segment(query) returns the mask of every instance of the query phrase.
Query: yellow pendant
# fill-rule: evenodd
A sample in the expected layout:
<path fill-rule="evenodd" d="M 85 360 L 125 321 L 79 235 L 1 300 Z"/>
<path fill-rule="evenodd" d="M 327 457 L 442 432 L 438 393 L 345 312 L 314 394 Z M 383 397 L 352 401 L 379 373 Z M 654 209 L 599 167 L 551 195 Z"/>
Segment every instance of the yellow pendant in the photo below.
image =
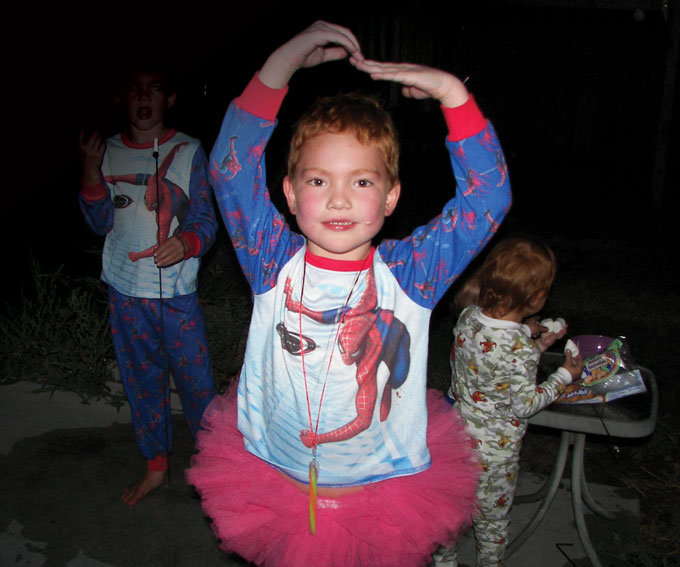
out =
<path fill-rule="evenodd" d="M 313 536 L 316 532 L 316 520 L 317 498 L 317 488 L 318 468 L 318 464 L 315 458 L 310 461 L 309 468 L 309 533 Z"/>

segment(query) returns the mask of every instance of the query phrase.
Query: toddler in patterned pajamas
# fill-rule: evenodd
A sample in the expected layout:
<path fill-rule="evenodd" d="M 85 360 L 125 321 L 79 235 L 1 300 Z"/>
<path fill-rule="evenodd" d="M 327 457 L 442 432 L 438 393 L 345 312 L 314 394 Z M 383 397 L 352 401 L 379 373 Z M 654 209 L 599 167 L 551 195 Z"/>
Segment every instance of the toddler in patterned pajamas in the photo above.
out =
<path fill-rule="evenodd" d="M 548 331 L 533 317 L 545 304 L 556 270 L 555 258 L 551 250 L 542 243 L 524 238 L 511 238 L 500 242 L 487 256 L 471 287 L 479 286 L 478 299 L 461 313 L 454 331 L 454 346 L 452 350 L 452 393 L 457 407 L 467 426 L 480 460 L 482 471 L 477 492 L 478 512 L 474 524 L 478 567 L 503 566 L 503 557 L 508 538 L 509 514 L 514 495 L 519 467 L 519 454 L 528 418 L 553 402 L 570 382 L 581 374 L 582 359 L 568 351 L 564 364 L 543 383 L 536 385 L 537 366 L 541 353 L 566 333 L 566 327 L 556 334 Z M 449 564 L 457 565 L 456 555 L 454 550 Z"/>

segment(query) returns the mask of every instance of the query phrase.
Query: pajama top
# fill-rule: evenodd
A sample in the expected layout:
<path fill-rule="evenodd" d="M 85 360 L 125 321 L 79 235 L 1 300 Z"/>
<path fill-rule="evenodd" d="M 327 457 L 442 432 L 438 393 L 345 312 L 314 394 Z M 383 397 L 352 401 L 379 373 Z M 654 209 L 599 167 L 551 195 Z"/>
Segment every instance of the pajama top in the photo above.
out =
<path fill-rule="evenodd" d="M 238 424 L 247 450 L 297 480 L 307 483 L 311 449 L 304 444 L 305 431 L 316 430 L 320 485 L 351 486 L 423 471 L 431 463 L 426 441 L 426 382 L 429 318 L 438 300 L 493 234 L 510 206 L 510 189 L 501 149 L 494 132 L 472 100 L 459 108 L 444 110 L 450 131 L 447 146 L 458 187 L 456 196 L 447 201 L 440 215 L 402 240 L 384 240 L 363 261 L 342 261 L 315 256 L 307 251 L 305 237 L 292 231 L 270 201 L 265 175 L 264 149 L 276 125 L 276 114 L 286 92 L 267 88 L 256 76 L 241 96 L 230 105 L 209 162 L 217 203 L 252 291 L 254 303 L 246 353 L 238 388 Z M 453 192 L 453 188 L 430 187 L 418 188 L 433 199 Z"/>
<path fill-rule="evenodd" d="M 494 319 L 483 314 L 479 306 L 471 305 L 463 311 L 454 329 L 452 391 L 462 416 L 472 427 L 471 433 L 480 438 L 478 430 L 494 431 L 494 445 L 518 453 L 527 425 L 527 419 L 554 401 L 571 381 L 571 377 L 566 369 L 560 368 L 544 382 L 537 386 L 536 379 L 540 350 L 534 341 L 527 335 L 519 323 Z"/>
<path fill-rule="evenodd" d="M 158 175 L 160 182 L 160 193 L 156 189 L 156 160 L 153 155 L 153 144 L 134 144 L 122 133 L 108 139 L 102 166 L 102 180 L 99 186 L 82 188 L 80 202 L 87 224 L 95 233 L 106 236 L 102 257 L 102 280 L 124 295 L 147 298 L 160 298 L 159 271 L 153 259 L 152 248 L 156 245 L 158 232 L 157 217 L 168 219 L 167 238 L 179 231 L 185 237 L 190 249 L 184 260 L 172 266 L 162 269 L 162 297 L 167 298 L 195 293 L 199 261 L 198 257 L 208 250 L 215 238 L 217 224 L 212 204 L 212 191 L 207 179 L 206 157 L 199 141 L 182 133 L 172 130 L 159 142 Z"/>

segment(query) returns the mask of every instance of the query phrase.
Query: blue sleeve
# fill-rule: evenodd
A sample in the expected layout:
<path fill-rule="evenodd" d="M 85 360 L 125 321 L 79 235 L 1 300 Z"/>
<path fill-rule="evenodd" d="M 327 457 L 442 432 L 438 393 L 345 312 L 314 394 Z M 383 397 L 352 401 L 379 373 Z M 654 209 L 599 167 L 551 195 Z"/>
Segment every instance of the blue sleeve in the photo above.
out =
<path fill-rule="evenodd" d="M 264 150 L 276 124 L 248 113 L 232 102 L 226 114 L 215 145 L 211 153 L 209 167 L 217 204 L 233 244 L 242 269 L 255 294 L 263 293 L 275 286 L 279 270 L 304 243 L 303 237 L 290 231 L 283 217 L 271 203 L 266 181 Z"/>
<path fill-rule="evenodd" d="M 106 189 L 107 195 L 100 199 L 91 201 L 84 198 L 81 193 L 79 196 L 79 204 L 84 216 L 85 223 L 93 232 L 99 235 L 104 236 L 112 230 L 114 222 L 114 205 L 110 195 L 110 190 L 107 184 L 102 179 L 102 184 Z"/>
<path fill-rule="evenodd" d="M 212 190 L 207 173 L 207 159 L 203 148 L 199 145 L 193 157 L 189 191 L 189 207 L 181 227 L 181 231 L 189 231 L 195 234 L 201 242 L 199 256 L 204 254 L 214 242 L 218 225 L 213 207 Z"/>
<path fill-rule="evenodd" d="M 488 122 L 486 128 L 477 134 L 457 142 L 446 141 L 457 186 L 456 195 L 446 203 L 441 213 L 428 224 L 415 230 L 412 235 L 401 241 L 386 241 L 381 244 L 378 251 L 399 282 L 403 290 L 419 305 L 431 309 L 470 262 L 483 248 L 496 231 L 511 205 L 511 193 L 504 156 L 493 127 Z"/>

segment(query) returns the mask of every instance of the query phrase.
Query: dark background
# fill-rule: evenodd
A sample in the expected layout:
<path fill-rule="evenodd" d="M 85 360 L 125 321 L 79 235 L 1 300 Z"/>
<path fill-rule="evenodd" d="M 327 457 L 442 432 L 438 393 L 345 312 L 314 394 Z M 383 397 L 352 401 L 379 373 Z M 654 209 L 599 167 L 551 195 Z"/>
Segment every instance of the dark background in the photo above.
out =
<path fill-rule="evenodd" d="M 357 34 L 367 57 L 424 63 L 470 78 L 467 83 L 486 115 L 494 122 L 505 150 L 514 192 L 514 206 L 507 222 L 510 226 L 540 228 L 575 238 L 583 236 L 648 241 L 650 246 L 672 248 L 675 239 L 669 199 L 680 178 L 677 157 L 680 153 L 677 107 L 663 101 L 672 90 L 663 83 L 676 69 L 678 60 L 668 67 L 673 10 L 665 18 L 661 1 L 515 1 L 449 2 L 447 15 L 425 2 L 406 9 L 391 6 L 389 10 L 357 4 L 310 10 L 303 4 L 216 8 L 194 2 L 186 11 L 159 4 L 113 5 L 87 12 L 38 11 L 21 19 L 19 39 L 6 48 L 5 86 L 6 171 L 10 171 L 3 210 L 4 241 L 11 267 L 9 276 L 17 288 L 25 279 L 29 252 L 49 269 L 63 263 L 96 276 L 99 259 L 82 251 L 102 244 L 85 227 L 76 203 L 79 181 L 77 134 L 81 127 L 98 127 L 108 136 L 121 127 L 111 99 L 112 77 L 121 62 L 154 53 L 171 62 L 178 77 L 178 103 L 168 118 L 173 126 L 201 139 L 209 152 L 226 106 L 274 48 L 319 17 L 348 26 Z M 404 192 L 398 213 L 386 228 L 397 237 L 437 213 L 452 183 L 442 143 L 445 132 L 436 104 L 404 100 L 392 86 L 372 82 L 344 61 L 297 73 L 280 117 L 280 126 L 268 150 L 271 192 L 277 193 L 290 126 L 299 113 L 317 95 L 357 89 L 377 93 L 394 114 L 402 140 Z"/>

